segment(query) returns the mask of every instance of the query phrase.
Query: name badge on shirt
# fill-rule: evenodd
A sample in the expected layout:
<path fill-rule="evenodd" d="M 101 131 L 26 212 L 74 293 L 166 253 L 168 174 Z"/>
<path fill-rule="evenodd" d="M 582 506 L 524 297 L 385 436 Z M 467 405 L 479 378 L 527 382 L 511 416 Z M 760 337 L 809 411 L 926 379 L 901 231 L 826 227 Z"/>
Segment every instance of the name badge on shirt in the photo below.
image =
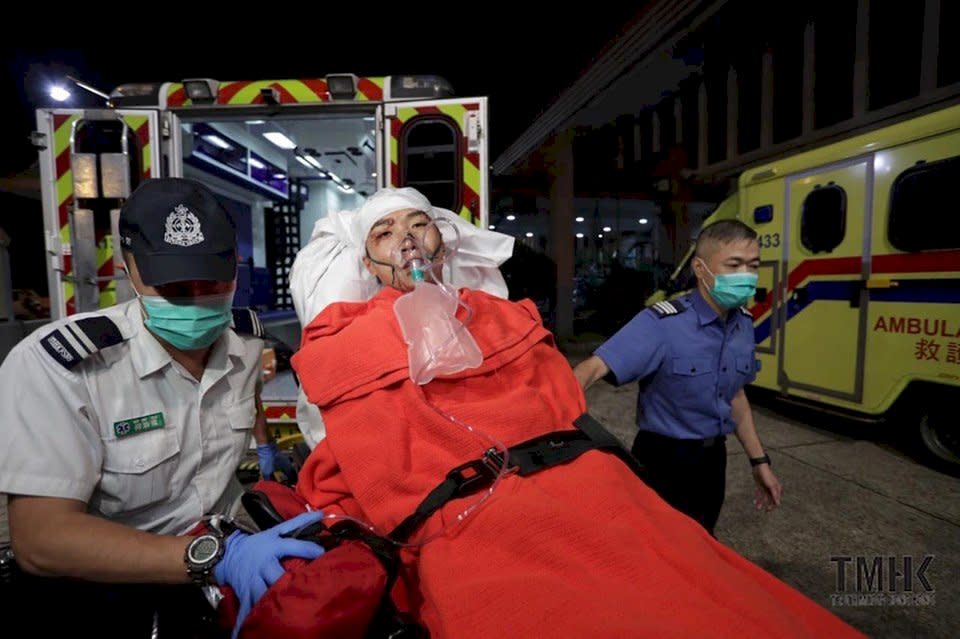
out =
<path fill-rule="evenodd" d="M 165 427 L 164 419 L 162 412 L 153 414 L 115 422 L 113 428 L 116 438 L 122 438 Z"/>

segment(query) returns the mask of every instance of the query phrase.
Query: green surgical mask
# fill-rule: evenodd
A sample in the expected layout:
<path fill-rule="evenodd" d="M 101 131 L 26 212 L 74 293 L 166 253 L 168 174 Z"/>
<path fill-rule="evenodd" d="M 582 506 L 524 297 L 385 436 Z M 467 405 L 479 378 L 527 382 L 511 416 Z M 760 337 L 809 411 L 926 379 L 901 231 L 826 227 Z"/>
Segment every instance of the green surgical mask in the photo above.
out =
<path fill-rule="evenodd" d="M 714 284 L 709 293 L 719 305 L 726 309 L 732 309 L 744 305 L 749 299 L 755 295 L 758 275 L 754 273 L 734 273 L 713 275 L 702 259 L 701 262 L 705 269 L 714 279 Z"/>
<path fill-rule="evenodd" d="M 194 350 L 210 347 L 231 323 L 233 292 L 226 294 L 210 295 L 187 298 L 167 298 L 160 296 L 148 296 L 138 295 L 147 317 L 144 322 L 151 332 L 180 350 Z"/>

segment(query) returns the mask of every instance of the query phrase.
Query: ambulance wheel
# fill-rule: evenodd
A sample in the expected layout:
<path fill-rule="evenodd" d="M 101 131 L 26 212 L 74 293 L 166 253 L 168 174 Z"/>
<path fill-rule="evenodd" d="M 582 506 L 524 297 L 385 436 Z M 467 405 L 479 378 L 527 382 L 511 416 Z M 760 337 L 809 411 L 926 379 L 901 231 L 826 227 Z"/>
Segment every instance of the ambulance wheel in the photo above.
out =
<path fill-rule="evenodd" d="M 939 406 L 925 409 L 919 419 L 919 436 L 926 453 L 942 463 L 946 463 L 956 467 L 960 467 L 960 430 L 955 419 L 951 421 L 948 417 L 948 408 Z"/>

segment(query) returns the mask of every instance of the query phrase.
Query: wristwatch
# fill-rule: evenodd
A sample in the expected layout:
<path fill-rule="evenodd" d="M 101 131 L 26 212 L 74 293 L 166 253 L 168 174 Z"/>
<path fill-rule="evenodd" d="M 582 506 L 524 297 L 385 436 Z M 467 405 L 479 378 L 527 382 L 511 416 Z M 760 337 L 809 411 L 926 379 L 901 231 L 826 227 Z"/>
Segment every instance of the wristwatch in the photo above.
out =
<path fill-rule="evenodd" d="M 192 580 L 199 586 L 204 586 L 213 583 L 212 574 L 214 568 L 224 553 L 224 538 L 220 534 L 209 532 L 196 537 L 188 544 L 184 556 L 187 571 Z"/>
<path fill-rule="evenodd" d="M 749 459 L 751 466 L 755 467 L 763 464 L 772 465 L 771 461 L 768 455 L 762 455 L 764 456 Z"/>

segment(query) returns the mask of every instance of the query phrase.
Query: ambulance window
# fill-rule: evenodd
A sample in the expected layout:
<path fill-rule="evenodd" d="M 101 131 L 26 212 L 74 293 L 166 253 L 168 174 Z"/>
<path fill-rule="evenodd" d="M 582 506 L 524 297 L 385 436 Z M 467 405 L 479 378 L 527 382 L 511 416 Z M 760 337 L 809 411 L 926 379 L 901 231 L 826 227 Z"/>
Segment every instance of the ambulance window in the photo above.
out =
<path fill-rule="evenodd" d="M 903 251 L 913 251 L 960 248 L 960 217 L 956 209 L 956 186 L 960 181 L 960 155 L 948 159 L 927 163 L 920 163 L 899 175 L 892 186 L 888 230 L 889 241 L 897 249 Z"/>
<path fill-rule="evenodd" d="M 401 185 L 414 187 L 423 193 L 433 205 L 459 212 L 461 205 L 460 177 L 462 166 L 459 129 L 455 122 L 446 116 L 429 115 L 416 118 L 408 122 L 401 135 L 400 150 L 402 157 L 400 180 Z"/>
<path fill-rule="evenodd" d="M 111 173 L 104 169 L 104 154 L 111 154 L 114 158 L 123 151 L 123 123 L 117 120 L 86 120 L 76 129 L 75 138 L 76 152 L 101 154 L 100 167 L 96 174 L 98 179 L 98 193 L 104 197 L 117 197 L 114 193 L 119 184 L 115 182 L 105 183 Z M 135 132 L 127 127 L 127 158 L 129 178 L 129 188 L 131 192 L 139 185 L 142 173 L 141 164 L 142 154 L 140 142 Z"/>
<path fill-rule="evenodd" d="M 817 185 L 806 197 L 802 206 L 800 235 L 802 245 L 812 253 L 831 252 L 843 241 L 845 234 L 846 208 L 846 195 L 843 188 L 831 182 L 826 186 Z"/>

